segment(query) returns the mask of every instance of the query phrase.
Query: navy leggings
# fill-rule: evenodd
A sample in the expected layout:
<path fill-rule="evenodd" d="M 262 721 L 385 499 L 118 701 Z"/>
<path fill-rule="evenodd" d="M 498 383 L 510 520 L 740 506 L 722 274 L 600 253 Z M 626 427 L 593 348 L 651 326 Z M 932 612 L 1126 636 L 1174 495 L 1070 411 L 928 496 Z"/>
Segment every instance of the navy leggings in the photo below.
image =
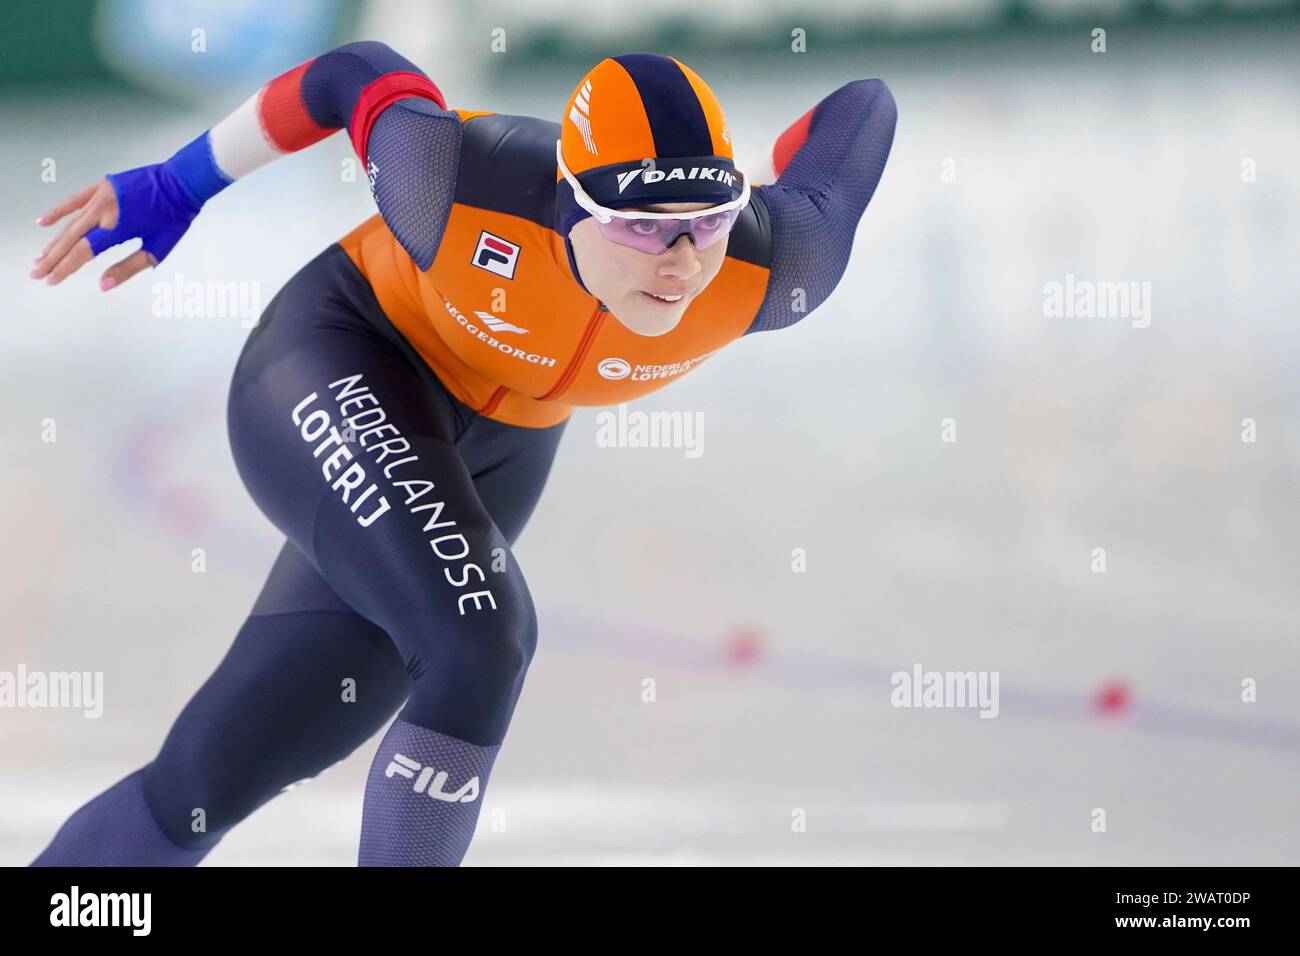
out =
<path fill-rule="evenodd" d="M 287 539 L 249 617 L 222 662 L 180 714 L 156 758 L 143 770 L 143 793 L 166 837 L 183 849 L 207 850 L 236 823 L 291 784 L 313 776 L 351 753 L 396 714 L 411 723 L 484 748 L 502 743 L 536 644 L 537 624 L 531 597 L 511 551 L 540 495 L 565 424 L 537 430 L 486 420 L 453 397 L 384 316 L 367 282 L 336 244 L 305 266 L 270 303 L 239 358 L 229 397 L 229 432 L 237 468 L 254 500 Z M 205 825 L 195 828 L 193 808 L 204 808 Z"/>

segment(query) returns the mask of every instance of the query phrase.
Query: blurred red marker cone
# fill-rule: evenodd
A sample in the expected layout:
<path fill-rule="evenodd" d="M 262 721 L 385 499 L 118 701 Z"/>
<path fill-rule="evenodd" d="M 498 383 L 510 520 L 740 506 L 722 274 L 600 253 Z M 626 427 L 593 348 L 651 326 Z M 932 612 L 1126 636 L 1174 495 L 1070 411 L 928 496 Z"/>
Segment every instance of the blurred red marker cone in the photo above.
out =
<path fill-rule="evenodd" d="M 737 667 L 750 665 L 761 659 L 763 652 L 763 641 L 762 634 L 757 627 L 749 626 L 744 626 L 736 629 L 727 637 L 725 647 L 725 657 L 729 664 Z"/>
<path fill-rule="evenodd" d="M 1118 679 L 1112 679 L 1103 683 L 1094 698 L 1094 708 L 1104 716 L 1122 716 L 1128 714 L 1132 709 L 1134 702 L 1134 696 L 1132 688 L 1128 682 Z"/>

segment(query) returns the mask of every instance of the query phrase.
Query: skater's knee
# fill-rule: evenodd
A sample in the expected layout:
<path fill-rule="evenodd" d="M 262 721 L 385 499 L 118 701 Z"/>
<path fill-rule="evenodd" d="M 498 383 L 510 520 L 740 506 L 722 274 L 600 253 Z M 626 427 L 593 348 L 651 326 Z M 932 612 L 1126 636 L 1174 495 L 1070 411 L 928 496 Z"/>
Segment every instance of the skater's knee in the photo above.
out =
<path fill-rule="evenodd" d="M 537 646 L 538 626 L 534 603 L 519 581 L 508 588 L 509 598 L 467 613 L 450 626 L 439 626 L 446 618 L 432 618 L 414 634 L 405 634 L 401 643 L 413 652 L 407 657 L 412 688 L 403 717 L 420 726 L 481 745 L 497 744 L 503 736 Z"/>
<path fill-rule="evenodd" d="M 240 769 L 218 761 L 208 764 L 198 761 L 191 763 L 189 772 L 180 771 L 172 764 L 156 760 L 145 769 L 144 788 L 146 800 L 161 829 L 173 843 L 186 850 L 210 849 L 230 830 L 283 790 L 288 783 L 281 774 L 275 780 L 270 773 L 260 773 L 256 779 L 242 777 Z"/>
<path fill-rule="evenodd" d="M 176 846 L 186 850 L 209 850 L 246 814 L 234 810 L 223 798 L 214 774 L 188 774 L 179 778 L 156 760 L 143 769 L 143 789 L 146 803 L 163 833 Z"/>
<path fill-rule="evenodd" d="M 432 570 L 411 579 L 401 593 L 393 594 L 388 632 L 405 658 L 411 679 L 418 680 L 426 670 L 452 667 L 473 669 L 483 680 L 515 680 L 526 670 L 535 652 L 537 641 L 537 617 L 532 597 L 519 569 L 506 551 L 502 560 L 495 568 L 477 563 L 471 566 Z"/>
<path fill-rule="evenodd" d="M 407 643 L 413 656 L 409 669 L 413 682 L 417 682 L 430 671 L 453 669 L 474 678 L 475 684 L 513 682 L 520 679 L 528 667 L 536 650 L 538 626 L 533 602 L 525 587 L 512 588 L 507 600 L 484 601 L 478 606 L 466 609 L 463 615 L 444 615 L 425 617 L 401 643 Z M 413 683 L 412 694 L 417 690 Z"/>

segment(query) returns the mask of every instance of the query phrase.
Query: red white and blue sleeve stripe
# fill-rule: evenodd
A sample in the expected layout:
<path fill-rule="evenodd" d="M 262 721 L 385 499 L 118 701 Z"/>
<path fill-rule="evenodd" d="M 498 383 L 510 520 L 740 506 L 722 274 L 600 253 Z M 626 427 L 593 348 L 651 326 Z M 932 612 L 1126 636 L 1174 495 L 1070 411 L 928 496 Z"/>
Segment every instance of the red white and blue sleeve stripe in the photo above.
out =
<path fill-rule="evenodd" d="M 369 41 L 348 44 L 308 61 L 268 82 L 231 114 L 173 155 L 169 161 L 188 192 L 201 204 L 228 185 L 285 154 L 301 150 L 346 127 L 359 157 L 366 159 L 370 133 L 379 115 L 389 106 L 402 99 L 428 100 L 445 110 L 446 104 L 441 92 L 423 72 L 383 43 Z"/>

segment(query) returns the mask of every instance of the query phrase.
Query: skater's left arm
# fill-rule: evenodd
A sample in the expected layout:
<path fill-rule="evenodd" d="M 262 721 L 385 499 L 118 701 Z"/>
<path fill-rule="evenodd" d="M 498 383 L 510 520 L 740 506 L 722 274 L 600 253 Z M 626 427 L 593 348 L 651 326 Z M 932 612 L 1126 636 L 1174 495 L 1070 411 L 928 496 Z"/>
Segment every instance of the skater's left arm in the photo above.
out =
<path fill-rule="evenodd" d="M 344 128 L 365 165 L 376 203 L 389 227 L 417 261 L 430 260 L 451 202 L 462 122 L 430 79 L 417 66 L 383 43 L 366 41 L 346 44 L 307 61 L 265 83 L 236 110 L 162 162 L 109 175 L 58 204 L 36 221 L 46 227 L 70 217 L 38 257 L 31 277 L 57 283 L 108 248 L 138 237 L 143 246 L 105 272 L 100 288 L 111 288 L 147 267 L 161 262 L 181 239 L 206 202 L 237 181 L 282 156 L 302 150 Z"/>
<path fill-rule="evenodd" d="M 774 330 L 792 325 L 824 301 L 837 285 L 847 265 L 856 228 L 878 184 L 892 144 L 896 122 L 896 104 L 887 86 L 881 80 L 861 80 L 847 83 L 823 99 L 781 134 L 755 174 L 759 181 L 776 181 L 756 188 L 771 217 L 772 250 L 768 284 L 762 306 L 747 332 Z"/>

